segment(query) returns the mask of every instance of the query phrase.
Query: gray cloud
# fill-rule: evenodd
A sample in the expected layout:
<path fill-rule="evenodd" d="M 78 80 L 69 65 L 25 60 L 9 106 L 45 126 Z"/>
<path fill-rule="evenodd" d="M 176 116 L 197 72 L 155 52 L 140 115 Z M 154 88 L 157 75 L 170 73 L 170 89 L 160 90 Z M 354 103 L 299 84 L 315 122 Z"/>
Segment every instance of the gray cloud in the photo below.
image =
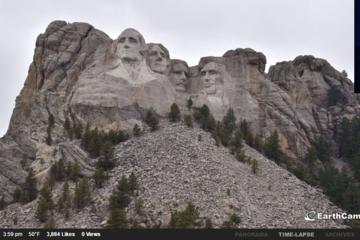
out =
<path fill-rule="evenodd" d="M 354 27 L 353 0 L 304 0 L 300 1 L 278 0 L 233 0 L 211 1 L 202 0 L 194 1 L 188 0 L 174 1 L 158 0 L 146 1 L 134 0 L 92 1 L 86 0 L 72 1 L 68 0 L 56 1 L 37 0 L 29 1 L 14 0 L 10 1 L 0 0 L 0 27 L 2 34 L 0 41 L 0 85 L 0 137 L 6 132 L 15 101 L 24 83 L 34 50 L 37 35 L 45 30 L 46 26 L 52 21 L 57 19 L 72 22 L 86 22 L 103 31 L 114 39 L 123 29 L 130 26 L 139 30 L 144 36 L 147 42 L 160 42 L 169 49 L 172 58 L 184 59 L 191 65 L 196 65 L 200 57 L 211 55 L 221 55 L 227 50 L 240 47 L 250 47 L 265 54 L 268 60 L 268 67 L 276 62 L 293 59 L 299 55 L 309 54 L 326 59 L 338 70 L 346 70 L 352 80 L 354 69 Z"/>

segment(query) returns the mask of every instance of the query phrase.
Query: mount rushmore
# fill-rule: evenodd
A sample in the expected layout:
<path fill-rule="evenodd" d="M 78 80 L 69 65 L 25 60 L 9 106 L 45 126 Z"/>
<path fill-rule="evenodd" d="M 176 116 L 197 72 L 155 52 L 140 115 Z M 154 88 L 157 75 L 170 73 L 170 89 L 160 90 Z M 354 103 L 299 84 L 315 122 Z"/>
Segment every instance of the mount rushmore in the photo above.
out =
<path fill-rule="evenodd" d="M 303 156 L 313 140 L 320 135 L 327 136 L 330 140 L 334 134 L 334 130 L 343 117 L 352 118 L 360 115 L 359 96 L 353 93 L 353 83 L 345 76 L 334 68 L 325 60 L 308 55 L 296 57 L 294 60 L 281 62 L 272 66 L 265 73 L 266 59 L 264 54 L 249 48 L 229 50 L 221 56 L 210 56 L 201 58 L 198 65 L 189 67 L 185 60 L 171 59 L 171 52 L 160 43 L 147 43 L 141 33 L 131 28 L 125 29 L 114 41 L 101 31 L 86 23 L 68 23 L 64 21 L 55 21 L 50 23 L 45 32 L 38 36 L 33 59 L 24 86 L 16 100 L 16 105 L 11 118 L 8 130 L 4 137 L 0 139 L 0 188 L 7 200 L 11 200 L 11 194 L 25 179 L 27 172 L 20 170 L 20 162 L 25 156 L 31 164 L 45 154 L 47 147 L 45 143 L 48 132 L 49 116 L 55 121 L 51 133 L 54 144 L 64 142 L 66 138 L 63 128 L 66 117 L 73 123 L 87 124 L 104 130 L 117 129 L 130 129 L 136 124 L 140 124 L 146 109 L 153 108 L 159 116 L 166 116 L 172 103 L 177 103 L 181 110 L 187 112 L 186 103 L 191 97 L 195 108 L 206 104 L 217 120 L 221 120 L 229 108 L 233 109 L 238 120 L 245 119 L 250 123 L 253 134 L 266 137 L 277 130 L 282 150 L 292 157 L 299 158 Z M 328 99 L 330 90 L 336 90 L 341 98 L 330 105 Z M 36 174 L 42 174 L 40 169 Z"/>

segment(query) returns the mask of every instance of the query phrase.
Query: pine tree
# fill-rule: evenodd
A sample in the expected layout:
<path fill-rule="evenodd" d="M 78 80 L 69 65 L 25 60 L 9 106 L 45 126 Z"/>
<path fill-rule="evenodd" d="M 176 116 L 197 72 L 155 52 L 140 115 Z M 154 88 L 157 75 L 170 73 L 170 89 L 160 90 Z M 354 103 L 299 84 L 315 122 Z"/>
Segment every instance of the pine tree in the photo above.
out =
<path fill-rule="evenodd" d="M 0 210 L 3 210 L 6 206 L 6 204 L 4 196 L 1 196 L 0 199 Z"/>
<path fill-rule="evenodd" d="M 82 148 L 84 148 L 86 150 L 89 148 L 91 136 L 90 126 L 91 125 L 87 124 L 86 128 L 81 140 L 81 144 Z"/>
<path fill-rule="evenodd" d="M 51 166 L 50 170 L 50 174 L 54 177 L 56 181 L 61 181 L 65 180 L 66 171 L 65 170 L 64 160 L 62 159 L 60 159 L 60 160 L 56 162 Z"/>
<path fill-rule="evenodd" d="M 278 162 L 281 160 L 281 152 L 279 142 L 279 137 L 277 132 L 276 131 L 267 138 L 264 148 L 265 154 L 266 156 L 275 161 Z"/>
<path fill-rule="evenodd" d="M 81 139 L 83 131 L 83 127 L 81 123 L 79 123 L 74 126 L 74 130 L 73 131 L 76 139 Z"/>
<path fill-rule="evenodd" d="M 21 189 L 20 188 L 16 188 L 12 195 L 13 197 L 13 201 L 16 202 L 20 201 Z"/>
<path fill-rule="evenodd" d="M 249 123 L 248 123 L 245 119 L 240 122 L 240 128 L 243 135 L 243 139 L 245 140 L 246 144 L 247 144 L 252 147 L 254 146 L 254 138 L 252 133 L 250 129 Z"/>
<path fill-rule="evenodd" d="M 121 229 L 128 228 L 129 226 L 128 220 L 127 220 L 125 211 L 122 209 L 118 208 L 114 208 L 112 209 L 111 210 L 111 214 L 110 218 L 107 223 L 106 228 L 111 229 Z"/>
<path fill-rule="evenodd" d="M 56 228 L 56 223 L 54 218 L 53 215 L 50 215 L 47 220 L 44 226 L 45 229 L 52 229 Z"/>
<path fill-rule="evenodd" d="M 145 123 L 150 127 L 151 131 L 154 131 L 158 129 L 159 119 L 155 116 L 154 112 L 155 111 L 151 109 L 147 111 L 145 119 Z"/>
<path fill-rule="evenodd" d="M 20 194 L 19 201 L 21 204 L 25 204 L 31 201 L 29 197 L 29 192 L 24 190 L 22 190 Z"/>
<path fill-rule="evenodd" d="M 180 111 L 176 103 L 173 103 L 171 106 L 169 115 L 168 116 L 170 121 L 172 122 L 176 122 L 180 121 L 181 116 Z"/>
<path fill-rule="evenodd" d="M 55 123 L 53 115 L 50 112 L 49 114 L 48 120 L 47 135 L 46 142 L 48 146 L 49 144 L 49 147 L 52 143 L 51 131 Z"/>
<path fill-rule="evenodd" d="M 52 139 L 51 132 L 51 128 L 48 128 L 47 131 L 46 144 L 50 146 L 52 145 Z"/>
<path fill-rule="evenodd" d="M 34 200 L 37 196 L 38 191 L 36 185 L 36 180 L 32 169 L 30 168 L 28 172 L 28 174 L 25 181 L 24 186 L 23 188 L 26 193 L 27 191 L 28 199 L 30 201 Z"/>
<path fill-rule="evenodd" d="M 47 186 L 46 186 L 41 189 L 37 207 L 36 212 L 36 218 L 41 222 L 45 222 L 48 218 L 48 211 L 52 210 L 54 206 L 51 193 Z"/>
<path fill-rule="evenodd" d="M 232 134 L 236 127 L 236 118 L 234 112 L 232 108 L 229 108 L 226 114 L 223 118 L 223 120 L 222 122 L 225 129 L 229 132 L 229 133 L 231 137 L 231 133 Z"/>
<path fill-rule="evenodd" d="M 70 201 L 69 188 L 68 182 L 65 182 L 63 186 L 62 194 L 58 200 L 58 201 L 57 205 L 58 209 L 59 212 L 63 212 L 64 209 L 68 201 Z"/>
<path fill-rule="evenodd" d="M 205 118 L 209 116 L 210 115 L 210 111 L 207 105 L 205 103 L 199 110 L 199 112 L 201 115 L 202 116 Z"/>
<path fill-rule="evenodd" d="M 128 179 L 124 176 L 123 175 L 120 181 L 119 180 L 117 185 L 113 191 L 111 196 L 110 197 L 110 208 L 121 208 L 121 209 L 125 208 L 129 205 L 130 201 L 130 197 L 132 194 L 131 188 Z"/>
<path fill-rule="evenodd" d="M 264 151 L 264 143 L 260 136 L 257 134 L 254 140 L 254 147 L 257 151 L 262 152 Z"/>
<path fill-rule="evenodd" d="M 114 163 L 113 158 L 114 150 L 113 146 L 111 142 L 106 142 L 104 145 L 102 151 L 101 149 L 101 154 L 103 157 L 103 159 L 98 162 L 98 166 L 101 167 L 105 170 L 109 170 L 113 168 L 114 167 Z"/>
<path fill-rule="evenodd" d="M 48 121 L 48 125 L 51 129 L 53 127 L 55 123 L 54 118 L 54 117 L 50 112 L 49 114 Z"/>
<path fill-rule="evenodd" d="M 360 209 L 360 189 L 354 184 L 349 184 L 343 196 L 343 204 L 346 210 L 354 214 L 359 213 Z"/>
<path fill-rule="evenodd" d="M 201 126 L 204 130 L 208 131 L 212 131 L 215 130 L 216 126 L 216 121 L 212 114 L 210 114 L 205 118 L 204 119 L 202 123 L 201 122 Z"/>
<path fill-rule="evenodd" d="M 39 198 L 35 217 L 41 222 L 45 222 L 47 219 L 48 208 L 46 200 L 41 196 Z"/>
<path fill-rule="evenodd" d="M 322 136 L 321 136 L 317 138 L 314 144 L 316 150 L 317 156 L 321 161 L 325 162 L 330 160 L 331 153 L 332 153 L 330 145 L 328 141 Z"/>
<path fill-rule="evenodd" d="M 84 149 L 87 150 L 89 152 L 91 157 L 95 158 L 101 155 L 101 151 L 103 144 L 100 134 L 97 128 L 94 129 L 94 130 L 90 132 L 90 139 L 88 149 Z"/>
<path fill-rule="evenodd" d="M 133 136 L 138 137 L 141 135 L 141 130 L 138 124 L 135 124 L 133 130 Z"/>
<path fill-rule="evenodd" d="M 81 174 L 80 170 L 80 166 L 79 166 L 78 162 L 73 162 L 75 163 L 68 162 L 66 171 L 67 179 L 68 179 L 74 182 L 78 182 L 77 181 Z"/>
<path fill-rule="evenodd" d="M 213 227 L 213 225 L 211 219 L 207 218 L 205 222 L 205 227 L 203 228 L 208 229 L 212 229 Z"/>
<path fill-rule="evenodd" d="M 95 184 L 96 187 L 98 188 L 102 188 L 103 186 L 103 184 L 106 178 L 106 175 L 104 169 L 101 167 L 97 166 L 95 172 L 93 176 Z"/>
<path fill-rule="evenodd" d="M 65 121 L 63 126 L 65 131 L 66 132 L 68 137 L 71 139 L 73 138 L 73 133 L 70 121 L 68 117 L 66 117 Z"/>
<path fill-rule="evenodd" d="M 24 154 L 20 163 L 22 168 L 25 170 L 27 169 L 27 156 Z"/>
<path fill-rule="evenodd" d="M 315 162 L 317 159 L 317 155 L 316 151 L 314 147 L 309 147 L 305 157 L 305 161 L 308 167 L 312 167 Z"/>
<path fill-rule="evenodd" d="M 74 200 L 74 206 L 75 208 L 80 210 L 90 203 L 91 198 L 90 191 L 90 187 L 88 181 L 84 178 L 82 178 L 76 185 L 75 189 Z"/>
<path fill-rule="evenodd" d="M 191 110 L 193 103 L 192 99 L 190 97 L 187 101 L 187 106 L 189 110 Z"/>
<path fill-rule="evenodd" d="M 187 207 L 184 210 L 180 211 L 176 211 L 171 214 L 171 219 L 168 227 L 170 228 L 179 229 L 187 229 L 199 227 L 201 226 L 201 222 L 199 220 L 199 212 L 197 208 L 191 203 L 188 203 Z"/>
<path fill-rule="evenodd" d="M 138 187 L 138 184 L 137 179 L 134 173 L 132 172 L 129 177 L 128 180 L 129 190 L 130 192 L 134 192 Z"/>

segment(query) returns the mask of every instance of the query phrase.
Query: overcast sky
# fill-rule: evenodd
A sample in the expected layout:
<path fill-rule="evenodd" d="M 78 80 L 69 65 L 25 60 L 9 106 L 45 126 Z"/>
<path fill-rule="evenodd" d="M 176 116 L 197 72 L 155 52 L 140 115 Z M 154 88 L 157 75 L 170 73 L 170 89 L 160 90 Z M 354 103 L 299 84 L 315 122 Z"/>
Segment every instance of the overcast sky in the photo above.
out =
<path fill-rule="evenodd" d="M 36 38 L 41 33 L 45 31 L 47 25 L 54 20 L 64 20 L 68 22 L 86 22 L 103 31 L 113 39 L 117 37 L 122 30 L 128 27 L 132 27 L 138 30 L 144 35 L 146 42 L 160 42 L 169 49 L 171 58 L 178 58 L 186 60 L 190 65 L 196 65 L 201 57 L 210 55 L 220 56 L 229 49 L 250 47 L 265 54 L 267 58 L 267 68 L 279 61 L 291 60 L 300 55 L 310 54 L 327 60 L 338 70 L 347 70 L 350 79 L 353 79 L 354 65 L 354 11 L 353 0 L 222 0 L 217 1 L 201 0 L 127 0 L 95 0 L 33 0 L 29 1 L 11 0 L 0 0 L 0 27 L 1 31 L 0 46 L 0 137 L 6 132 L 15 103 L 15 99 L 23 85 L 33 56 Z"/>

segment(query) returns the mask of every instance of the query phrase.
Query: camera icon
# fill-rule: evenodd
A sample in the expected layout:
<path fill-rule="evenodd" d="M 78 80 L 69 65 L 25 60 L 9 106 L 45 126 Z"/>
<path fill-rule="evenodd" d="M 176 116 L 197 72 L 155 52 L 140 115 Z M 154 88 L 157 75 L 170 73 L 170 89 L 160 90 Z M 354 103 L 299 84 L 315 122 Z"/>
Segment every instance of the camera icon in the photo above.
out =
<path fill-rule="evenodd" d="M 315 221 L 316 219 L 316 213 L 315 211 L 311 211 L 305 214 L 305 220 L 308 221 Z"/>

